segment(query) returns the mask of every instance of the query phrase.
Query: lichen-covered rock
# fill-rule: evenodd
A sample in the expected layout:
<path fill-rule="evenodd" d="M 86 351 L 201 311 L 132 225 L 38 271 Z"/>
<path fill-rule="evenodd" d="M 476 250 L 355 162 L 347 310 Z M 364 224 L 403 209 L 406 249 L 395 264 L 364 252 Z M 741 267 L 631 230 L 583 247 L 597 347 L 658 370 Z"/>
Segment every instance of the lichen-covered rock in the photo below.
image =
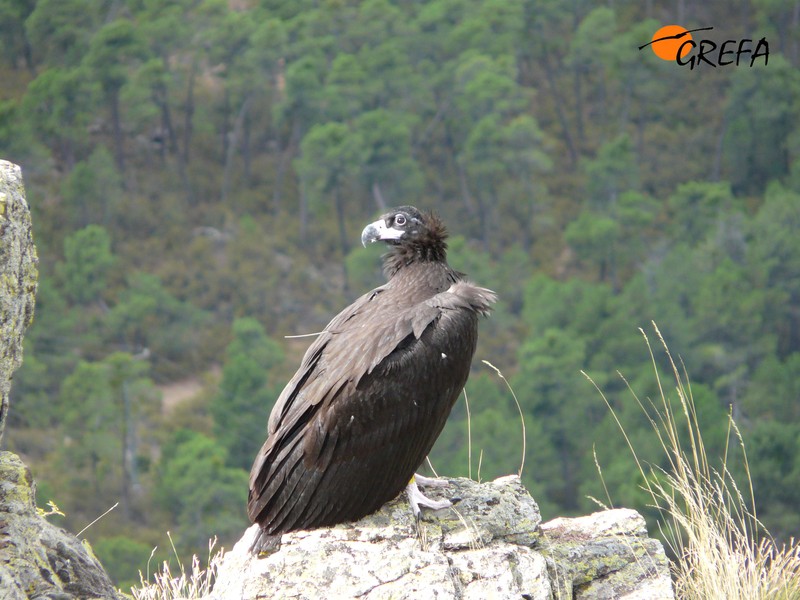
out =
<path fill-rule="evenodd" d="M 35 598 L 67 600 L 76 599 L 121 599 L 101 565 L 89 550 L 74 536 L 52 524 L 38 514 L 35 507 L 34 488 L 30 471 L 14 453 L 0 451 L 0 598 L 11 600 Z"/>
<path fill-rule="evenodd" d="M 3 434 L 8 411 L 11 376 L 22 362 L 22 340 L 26 327 L 32 322 L 38 277 L 38 260 L 32 237 L 30 213 L 26 202 L 21 171 L 18 166 L 0 159 L 0 441 Z"/>
<path fill-rule="evenodd" d="M 612 598 L 623 600 L 668 600 L 674 597 L 667 559 L 660 541 L 648 538 L 645 520 L 638 512 L 628 509 L 615 509 L 577 518 L 558 518 L 541 525 L 541 548 L 547 557 L 554 583 L 557 587 L 559 600 L 600 600 Z"/>
<path fill-rule="evenodd" d="M 623 598 L 673 599 L 666 561 L 659 542 L 647 539 L 643 520 L 633 511 L 609 511 L 579 520 L 559 520 L 543 528 L 538 507 L 515 475 L 482 484 L 466 479 L 452 479 L 447 490 L 430 489 L 430 495 L 462 498 L 455 507 L 426 514 L 425 520 L 417 525 L 403 495 L 359 522 L 283 535 L 279 551 L 259 559 L 248 553 L 258 527 L 252 526 L 221 563 L 211 600 L 357 598 L 369 600 L 388 599 L 530 599 L 541 600 Z M 654 595 L 635 595 L 649 591 Z"/>
<path fill-rule="evenodd" d="M 258 526 L 251 527 L 239 543 L 224 557 L 212 596 L 216 600 L 238 600 L 254 598 L 362 598 L 366 600 L 405 598 L 519 598 L 526 593 L 528 598 L 545 600 L 551 597 L 545 560 L 532 551 L 541 519 L 538 507 L 515 476 L 480 485 L 468 479 L 452 479 L 447 490 L 429 489 L 430 497 L 443 494 L 462 499 L 454 508 L 427 513 L 427 519 L 417 524 L 403 496 L 389 503 L 377 512 L 357 522 L 309 531 L 295 532 L 283 536 L 280 551 L 263 558 L 256 558 L 248 552 Z"/>

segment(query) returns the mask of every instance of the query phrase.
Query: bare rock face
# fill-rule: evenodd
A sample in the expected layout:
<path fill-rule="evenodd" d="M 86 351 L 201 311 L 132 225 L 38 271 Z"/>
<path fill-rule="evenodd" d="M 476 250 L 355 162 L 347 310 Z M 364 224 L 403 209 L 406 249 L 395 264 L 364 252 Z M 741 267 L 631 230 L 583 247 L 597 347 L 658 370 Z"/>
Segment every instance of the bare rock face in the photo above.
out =
<path fill-rule="evenodd" d="M 35 505 L 35 488 L 30 471 L 16 455 L 10 452 L 0 452 L 0 597 L 4 600 L 23 600 L 122 599 L 90 549 L 74 536 L 49 522 L 38 514 Z M 32 320 L 37 280 L 37 257 L 31 234 L 31 222 L 19 167 L 5 161 L 0 162 L 0 437 L 8 414 L 11 375 L 21 363 L 23 333 Z"/>
<path fill-rule="evenodd" d="M 674 598 L 667 560 L 661 542 L 648 538 L 645 520 L 638 512 L 628 509 L 614 509 L 572 519 L 558 518 L 543 524 L 540 529 L 542 550 L 548 557 L 557 599 L 592 599 L 645 600 Z"/>
<path fill-rule="evenodd" d="M 9 394 L 12 374 L 20 366 L 22 359 L 22 340 L 25 330 L 32 320 L 38 277 L 38 259 L 32 238 L 30 213 L 26 202 L 21 171 L 18 166 L 0 159 L 0 441 L 3 435 L 9 404 Z"/>
<path fill-rule="evenodd" d="M 290 598 L 320 600 L 324 598 L 397 599 L 476 599 L 582 600 L 615 598 L 659 600 L 674 599 L 667 562 L 660 542 L 647 538 L 644 521 L 634 510 L 612 510 L 577 519 L 561 519 L 542 525 L 538 506 L 515 475 L 480 484 L 467 479 L 451 479 L 445 495 L 461 498 L 454 508 L 427 513 L 425 520 L 417 525 L 403 496 L 358 522 L 328 528 L 284 534 L 280 550 L 260 559 L 248 553 L 258 527 L 252 526 L 221 563 L 211 600 L 244 600 L 260 598 Z M 430 496 L 442 495 L 439 490 L 428 490 Z"/>

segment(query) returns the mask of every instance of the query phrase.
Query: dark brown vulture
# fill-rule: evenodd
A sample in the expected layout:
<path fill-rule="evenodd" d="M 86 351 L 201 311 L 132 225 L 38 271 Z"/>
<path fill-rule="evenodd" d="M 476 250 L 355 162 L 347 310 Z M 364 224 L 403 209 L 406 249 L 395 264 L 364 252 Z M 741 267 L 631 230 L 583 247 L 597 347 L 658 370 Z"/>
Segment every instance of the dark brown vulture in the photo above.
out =
<path fill-rule="evenodd" d="M 432 501 L 423 496 L 412 478 L 433 446 L 467 380 L 477 340 L 478 316 L 487 314 L 496 297 L 492 291 L 472 285 L 446 263 L 446 229 L 438 217 L 405 205 L 389 212 L 363 230 L 362 244 L 384 240 L 390 249 L 383 259 L 388 283 L 364 294 L 332 320 L 308 349 L 297 372 L 284 389 L 270 415 L 267 438 L 251 469 L 248 508 L 249 518 L 262 529 L 252 548 L 256 552 L 274 547 L 281 533 L 330 525 L 358 519 L 373 512 L 407 488 L 413 513 L 419 515 L 420 505 L 437 509 L 450 506 L 449 501 Z"/>

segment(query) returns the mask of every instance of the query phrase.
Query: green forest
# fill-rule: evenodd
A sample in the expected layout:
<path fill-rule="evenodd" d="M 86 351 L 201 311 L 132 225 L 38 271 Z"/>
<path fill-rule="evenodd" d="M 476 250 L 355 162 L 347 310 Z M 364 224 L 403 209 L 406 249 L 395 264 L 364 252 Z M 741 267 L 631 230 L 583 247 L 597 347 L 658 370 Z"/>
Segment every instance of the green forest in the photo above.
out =
<path fill-rule="evenodd" d="M 42 274 L 34 323 L 26 334 L 24 365 L 15 375 L 5 447 L 20 454 L 34 472 L 39 505 L 53 501 L 65 515 L 48 518 L 76 533 L 116 506 L 83 533 L 120 587 L 136 583 L 154 548 L 161 561 L 171 555 L 168 531 L 181 556 L 206 555 L 209 537 L 229 549 L 245 529 L 248 470 L 266 434 L 267 415 L 311 340 L 287 337 L 318 331 L 347 303 L 382 282 L 378 247 L 360 248 L 359 231 L 385 208 L 406 203 L 437 211 L 450 227 L 449 263 L 501 297 L 494 314 L 484 322 L 470 380 L 430 458 L 438 474 L 488 479 L 518 471 L 523 444 L 519 415 L 506 380 L 521 404 L 528 436 L 523 479 L 547 519 L 596 511 L 595 497 L 654 515 L 624 438 L 586 372 L 606 394 L 643 460 L 665 465 L 662 448 L 627 385 L 642 399 L 658 395 L 656 376 L 640 327 L 654 340 L 653 320 L 687 371 L 710 458 L 738 444 L 727 427 L 732 414 L 746 445 L 758 516 L 779 540 L 800 534 L 800 31 L 797 0 L 559 2 L 548 0 L 0 0 L 0 157 L 22 165 Z M 646 45 L 662 25 L 678 23 L 714 40 L 768 40 L 769 61 L 691 68 L 658 58 Z M 656 364 L 669 388 L 668 363 L 658 352 Z"/>

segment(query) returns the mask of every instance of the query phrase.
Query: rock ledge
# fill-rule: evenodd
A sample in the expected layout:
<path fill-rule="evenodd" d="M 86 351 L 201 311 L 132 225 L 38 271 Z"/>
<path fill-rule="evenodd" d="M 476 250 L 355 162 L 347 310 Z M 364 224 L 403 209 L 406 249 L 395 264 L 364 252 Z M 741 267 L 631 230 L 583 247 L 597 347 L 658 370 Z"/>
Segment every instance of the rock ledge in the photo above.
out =
<path fill-rule="evenodd" d="M 539 508 L 515 475 L 480 484 L 467 479 L 452 479 L 446 495 L 462 498 L 455 508 L 429 513 L 418 526 L 403 496 L 358 522 L 329 528 L 285 534 L 278 552 L 263 558 L 255 558 L 247 551 L 258 529 L 251 527 L 222 561 L 211 600 L 271 598 L 320 599 L 324 598 L 399 599 L 481 599 L 580 600 L 614 598 L 660 600 L 674 599 L 667 562 L 661 543 L 647 537 L 644 519 L 633 510 L 611 510 L 576 519 L 558 519 L 542 525 Z M 428 490 L 434 497 L 439 490 Z"/>

